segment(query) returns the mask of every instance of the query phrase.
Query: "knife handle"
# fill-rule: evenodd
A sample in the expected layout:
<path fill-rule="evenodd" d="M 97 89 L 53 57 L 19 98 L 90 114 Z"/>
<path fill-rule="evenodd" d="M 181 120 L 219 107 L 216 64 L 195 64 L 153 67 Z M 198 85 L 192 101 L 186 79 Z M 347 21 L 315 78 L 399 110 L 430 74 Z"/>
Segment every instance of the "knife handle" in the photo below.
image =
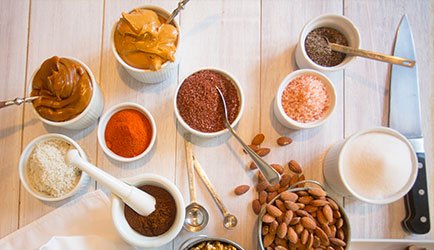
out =
<path fill-rule="evenodd" d="M 406 214 L 406 218 L 402 221 L 402 225 L 404 229 L 412 233 L 419 234 L 427 234 L 430 230 L 430 225 L 429 204 L 426 173 L 425 154 L 423 153 L 417 153 L 418 163 L 418 172 L 416 180 L 414 185 L 404 198 L 405 202 Z"/>

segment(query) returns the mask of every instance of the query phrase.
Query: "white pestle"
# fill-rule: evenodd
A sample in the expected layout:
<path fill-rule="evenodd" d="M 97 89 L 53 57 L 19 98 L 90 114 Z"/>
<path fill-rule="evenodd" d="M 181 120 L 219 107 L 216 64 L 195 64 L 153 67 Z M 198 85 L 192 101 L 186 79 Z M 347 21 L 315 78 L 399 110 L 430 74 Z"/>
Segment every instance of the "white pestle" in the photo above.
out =
<path fill-rule="evenodd" d="M 134 186 L 128 184 L 111 175 L 88 162 L 81 157 L 76 149 L 72 149 L 67 152 L 66 158 L 66 162 L 79 168 L 85 172 L 98 182 L 102 184 L 106 187 L 113 193 L 122 199 L 122 201 L 130 207 L 139 214 L 143 216 L 147 216 L 152 213 L 155 209 L 155 204 L 156 202 L 154 197 L 139 189 Z"/>

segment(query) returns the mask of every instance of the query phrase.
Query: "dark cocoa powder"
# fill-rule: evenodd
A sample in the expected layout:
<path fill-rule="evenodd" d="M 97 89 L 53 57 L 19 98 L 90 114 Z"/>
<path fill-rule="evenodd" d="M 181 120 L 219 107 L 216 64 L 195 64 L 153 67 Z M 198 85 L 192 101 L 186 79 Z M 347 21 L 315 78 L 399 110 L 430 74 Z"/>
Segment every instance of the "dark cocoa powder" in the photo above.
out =
<path fill-rule="evenodd" d="M 225 99 L 228 112 L 229 123 L 232 123 L 239 113 L 240 103 L 237 90 L 231 81 L 219 73 L 209 70 L 203 70 L 193 74 L 184 80 L 177 94 L 177 107 L 182 118 L 191 128 L 203 132 L 216 132 L 225 129 L 224 120 L 224 109 L 218 93 L 215 86 L 219 87 Z"/>
<path fill-rule="evenodd" d="M 145 236 L 157 236 L 162 234 L 169 230 L 173 224 L 176 216 L 177 210 L 176 204 L 174 199 L 169 192 L 164 189 L 163 188 L 151 185 L 145 185 L 138 188 L 154 197 L 156 200 L 155 210 L 150 215 L 146 216 L 142 216 L 137 213 L 129 207 L 130 206 L 125 205 L 124 214 L 127 221 L 131 228 L 141 234 Z"/>

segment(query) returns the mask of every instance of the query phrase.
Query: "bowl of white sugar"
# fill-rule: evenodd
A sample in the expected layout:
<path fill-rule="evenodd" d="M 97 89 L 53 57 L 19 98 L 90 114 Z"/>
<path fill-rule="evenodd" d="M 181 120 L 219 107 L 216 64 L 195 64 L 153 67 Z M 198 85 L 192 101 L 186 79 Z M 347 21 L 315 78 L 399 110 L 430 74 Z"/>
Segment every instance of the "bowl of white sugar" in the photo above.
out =
<path fill-rule="evenodd" d="M 36 138 L 27 145 L 21 155 L 19 165 L 19 173 L 21 181 L 25 189 L 36 198 L 46 201 L 56 201 L 65 199 L 77 193 L 80 188 L 89 179 L 88 175 L 74 166 L 67 164 L 65 160 L 66 154 L 70 149 L 77 149 L 83 159 L 88 160 L 82 148 L 72 139 L 64 135 L 51 133 L 40 136 Z"/>
<path fill-rule="evenodd" d="M 357 133 L 336 144 L 328 151 L 323 164 L 323 170 L 326 183 L 335 191 L 343 196 L 352 197 L 365 202 L 375 204 L 387 204 L 395 201 L 403 197 L 411 188 L 416 180 L 417 172 L 417 158 L 413 148 L 407 139 L 398 132 L 392 129 L 385 127 L 376 127 L 370 129 L 364 130 Z"/>

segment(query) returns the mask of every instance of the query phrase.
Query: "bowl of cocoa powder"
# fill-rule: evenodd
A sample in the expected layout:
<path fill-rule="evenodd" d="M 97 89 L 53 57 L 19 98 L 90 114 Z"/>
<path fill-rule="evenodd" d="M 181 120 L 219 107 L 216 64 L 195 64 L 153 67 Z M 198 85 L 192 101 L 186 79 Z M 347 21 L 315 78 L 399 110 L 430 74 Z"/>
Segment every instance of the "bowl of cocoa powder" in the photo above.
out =
<path fill-rule="evenodd" d="M 225 99 L 227 108 L 229 121 L 233 128 L 239 121 L 243 112 L 244 106 L 244 95 L 240 84 L 236 78 L 229 73 L 223 70 L 214 68 L 205 68 L 196 71 L 188 75 L 177 88 L 174 98 L 174 106 L 175 114 L 179 123 L 188 131 L 193 134 L 203 137 L 213 137 L 221 135 L 228 131 L 224 124 L 224 107 L 216 88 L 217 87 L 221 90 Z"/>
<path fill-rule="evenodd" d="M 147 249 L 155 249 L 167 244 L 175 238 L 179 233 L 183 226 L 185 215 L 185 206 L 183 196 L 175 185 L 166 178 L 155 174 L 146 174 L 125 179 L 123 180 L 127 183 L 133 185 L 153 196 L 156 200 L 155 210 L 149 216 L 142 216 L 138 214 L 127 205 L 122 202 L 122 200 L 115 195 L 112 195 L 112 218 L 116 229 L 121 237 L 128 243 L 136 247 Z"/>

